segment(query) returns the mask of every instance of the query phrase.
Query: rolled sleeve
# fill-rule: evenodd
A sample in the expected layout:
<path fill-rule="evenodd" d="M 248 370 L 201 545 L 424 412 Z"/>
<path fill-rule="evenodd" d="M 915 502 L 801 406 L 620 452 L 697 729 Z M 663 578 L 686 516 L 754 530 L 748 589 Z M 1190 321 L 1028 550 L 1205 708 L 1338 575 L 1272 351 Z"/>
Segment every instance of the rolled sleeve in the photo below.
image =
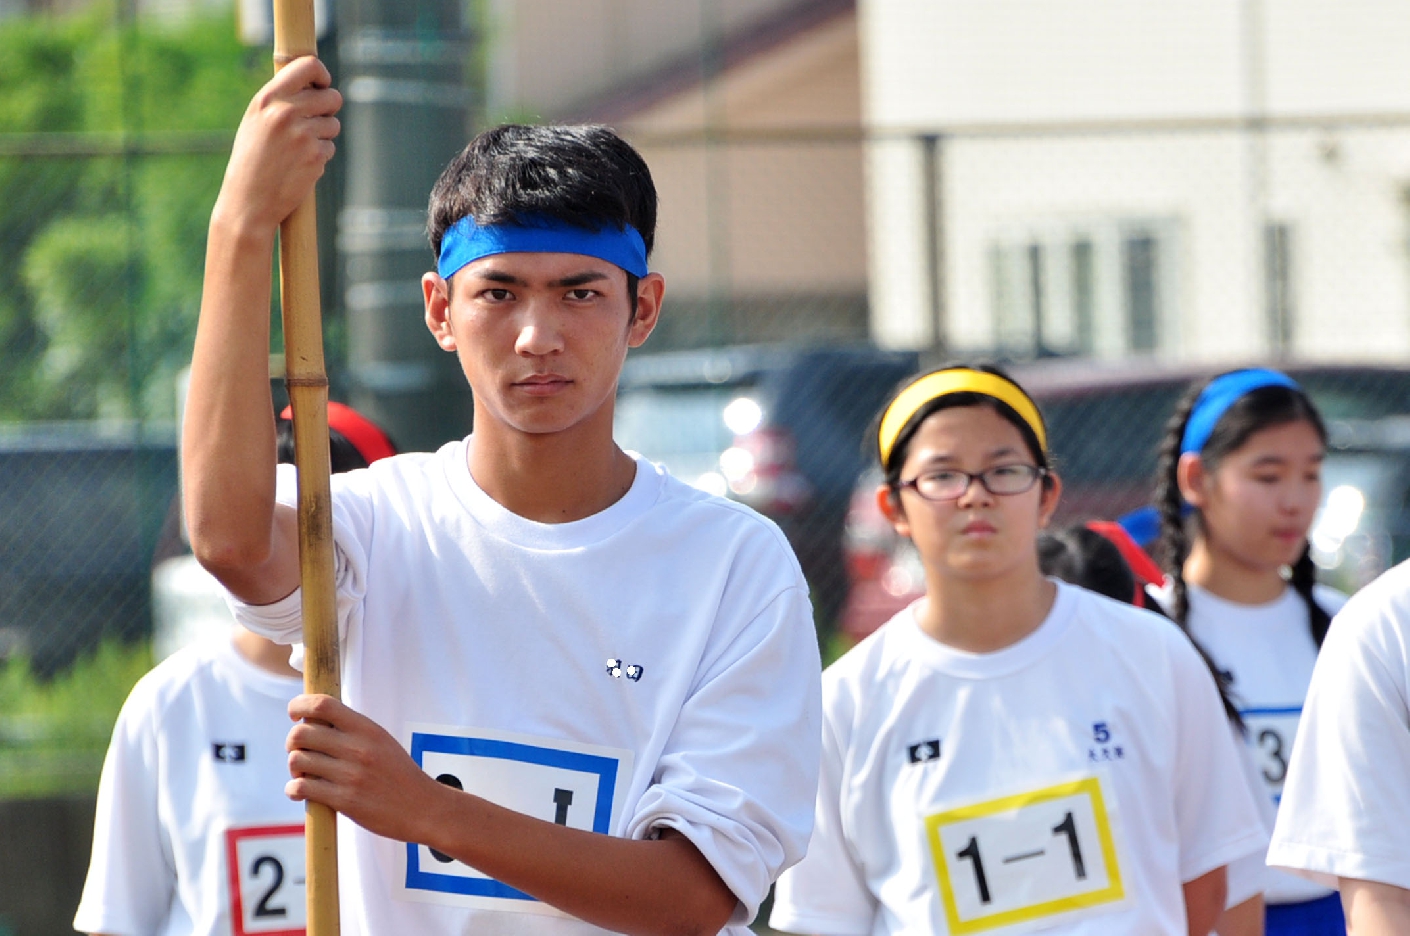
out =
<path fill-rule="evenodd" d="M 358 498 L 359 489 L 346 474 L 332 477 L 334 557 L 334 574 L 340 645 L 345 643 L 351 623 L 359 618 L 367 580 L 366 530 L 371 526 L 371 511 L 364 498 Z M 263 605 L 249 605 L 227 592 L 226 600 L 238 624 L 275 642 L 295 646 L 292 665 L 301 668 L 302 652 L 302 588 L 277 601 Z M 297 502 L 297 476 L 294 466 L 280 464 L 276 476 L 276 501 L 287 506 L 295 506 Z"/>
<path fill-rule="evenodd" d="M 799 587 L 784 590 L 735 637 L 689 695 L 659 760 L 656 782 L 647 789 L 626 829 L 628 837 L 646 838 L 659 828 L 673 828 L 688 837 L 740 901 L 731 923 L 751 921 L 774 879 L 803 856 L 812 829 L 820 746 L 820 663 L 808 598 Z"/>

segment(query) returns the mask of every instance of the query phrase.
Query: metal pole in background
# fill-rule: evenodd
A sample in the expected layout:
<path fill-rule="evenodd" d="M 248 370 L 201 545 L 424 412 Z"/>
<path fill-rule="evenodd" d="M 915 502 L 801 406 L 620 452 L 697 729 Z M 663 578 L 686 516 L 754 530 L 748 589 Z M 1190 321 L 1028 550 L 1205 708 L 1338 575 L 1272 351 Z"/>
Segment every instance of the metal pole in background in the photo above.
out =
<path fill-rule="evenodd" d="M 389 430 L 403 450 L 430 449 L 470 431 L 473 399 L 455 357 L 440 350 L 425 328 L 420 275 L 435 267 L 425 234 L 427 196 L 446 163 L 467 143 L 471 97 L 464 78 L 470 51 L 459 0 L 353 0 L 339 7 L 341 89 L 345 98 L 342 143 L 346 155 L 344 201 L 339 217 L 337 245 L 343 268 L 343 301 L 348 331 L 348 382 L 353 404 Z"/>
<path fill-rule="evenodd" d="M 922 191 L 925 225 L 926 270 L 929 301 L 928 345 L 937 356 L 943 354 L 947 342 L 944 221 L 945 213 L 943 167 L 940 135 L 932 133 L 920 136 L 922 151 Z"/>

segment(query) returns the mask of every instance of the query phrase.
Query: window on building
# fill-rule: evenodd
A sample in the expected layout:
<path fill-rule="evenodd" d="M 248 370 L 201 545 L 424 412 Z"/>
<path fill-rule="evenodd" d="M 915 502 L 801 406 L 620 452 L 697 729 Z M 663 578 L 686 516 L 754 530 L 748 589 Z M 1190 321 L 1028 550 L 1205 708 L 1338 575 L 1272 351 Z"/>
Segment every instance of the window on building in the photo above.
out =
<path fill-rule="evenodd" d="M 1156 237 L 1142 233 L 1123 238 L 1121 245 L 1123 288 L 1128 329 L 1128 348 L 1137 352 L 1151 352 L 1159 348 L 1159 249 Z"/>
<path fill-rule="evenodd" d="M 1013 231 L 992 240 L 989 251 L 992 311 L 996 343 L 1001 352 L 1018 357 L 1057 355 L 1108 356 L 1163 351 L 1169 344 L 1166 324 L 1174 314 L 1174 224 L 1170 222 L 1114 219 L 1077 223 L 1044 225 Z"/>

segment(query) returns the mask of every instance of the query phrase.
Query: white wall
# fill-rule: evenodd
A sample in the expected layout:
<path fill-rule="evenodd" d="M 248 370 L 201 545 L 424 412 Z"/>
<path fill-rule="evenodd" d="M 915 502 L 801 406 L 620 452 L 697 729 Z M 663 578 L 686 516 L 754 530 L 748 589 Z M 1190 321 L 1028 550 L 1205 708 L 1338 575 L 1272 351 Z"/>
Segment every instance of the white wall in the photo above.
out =
<path fill-rule="evenodd" d="M 1059 228 L 1097 227 L 1115 219 L 1159 221 L 1170 231 L 1174 258 L 1161 329 L 1161 356 L 1215 360 L 1256 356 L 1271 352 L 1263 295 L 1263 219 L 1290 223 L 1293 231 L 1293 354 L 1305 357 L 1403 357 L 1410 349 L 1410 213 L 1403 194 L 1410 181 L 1410 0 L 1188 0 L 1182 3 L 1094 0 L 859 0 L 864 123 L 874 134 L 951 130 L 943 148 L 946 338 L 956 351 L 991 349 L 996 337 L 988 246 L 997 239 L 1043 238 Z M 875 145 L 868 182 L 874 335 L 887 344 L 923 344 L 929 332 L 925 265 L 914 249 L 924 210 L 915 162 L 896 154 L 902 143 Z M 1251 113 L 1323 120 L 1256 138 L 1238 131 L 1240 118 Z M 1124 355 L 1123 323 L 1108 310 L 1099 317 L 1099 355 Z M 1401 127 L 1335 127 L 1336 116 L 1407 114 Z M 1053 126 L 1076 123 L 1087 132 L 1055 134 Z M 1160 132 L 1121 131 L 1134 121 Z M 1102 274 L 1109 300 L 1113 280 Z"/>

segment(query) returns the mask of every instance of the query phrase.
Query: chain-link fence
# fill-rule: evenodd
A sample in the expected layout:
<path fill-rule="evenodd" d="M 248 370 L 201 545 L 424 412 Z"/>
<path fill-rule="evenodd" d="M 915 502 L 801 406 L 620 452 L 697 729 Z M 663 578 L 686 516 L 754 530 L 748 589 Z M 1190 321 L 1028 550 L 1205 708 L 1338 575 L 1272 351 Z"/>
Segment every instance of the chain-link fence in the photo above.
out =
<path fill-rule="evenodd" d="M 1234 362 L 1280 362 L 1302 378 L 1329 421 L 1333 446 L 1325 471 L 1328 504 L 1312 534 L 1317 558 L 1329 580 L 1352 589 L 1410 549 L 1410 119 L 1393 116 L 1274 124 L 1196 121 L 1094 126 L 969 128 L 893 133 L 760 131 L 634 138 L 654 171 L 663 204 L 654 264 L 668 279 L 666 314 L 656 336 L 629 360 L 618 409 L 619 439 L 695 484 L 748 503 L 780 522 L 810 577 L 823 636 L 864 634 L 919 591 L 919 571 L 876 513 L 867 480 L 866 429 L 889 390 L 906 374 L 949 357 L 1004 358 L 1044 404 L 1067 497 L 1059 522 L 1120 515 L 1149 501 L 1160 430 L 1189 381 Z M 94 788 L 107 729 L 153 634 L 153 557 L 176 551 L 176 377 L 188 358 L 199 299 L 205 228 L 231 138 L 227 130 L 0 133 L 0 638 L 0 796 Z M 341 284 L 334 270 L 324 313 L 342 328 Z M 243 108 L 247 87 L 233 82 L 228 95 Z M 341 340 L 329 341 L 335 376 Z"/>
<path fill-rule="evenodd" d="M 1122 515 L 1150 501 L 1157 443 L 1174 402 L 1193 379 L 1235 362 L 1276 362 L 1296 373 L 1328 419 L 1332 448 L 1324 469 L 1324 505 L 1310 536 L 1324 579 L 1349 591 L 1410 552 L 1410 114 L 1244 120 L 1198 119 L 1071 125 L 916 128 L 898 131 L 755 129 L 629 134 L 651 164 L 663 201 L 654 265 L 668 277 L 666 316 L 648 346 L 630 359 L 618 406 L 618 437 L 695 485 L 749 504 L 780 522 L 814 588 L 819 628 L 831 651 L 875 627 L 920 592 L 921 568 L 877 512 L 867 469 L 867 425 L 900 377 L 946 358 L 1004 358 L 1043 404 L 1065 493 L 1058 523 Z M 158 652 L 218 628 L 219 602 L 193 584 L 176 527 L 176 375 L 187 361 L 198 306 L 206 224 L 235 124 L 252 88 L 268 70 L 268 51 L 233 48 L 233 24 L 219 24 L 186 50 L 136 23 L 4 26 L 0 33 L 0 801 L 93 791 L 117 705 Z M 335 246 L 338 163 L 320 200 L 331 374 L 340 393 L 349 305 Z M 0 808 L 0 842 L 23 840 L 27 863 L 62 836 L 50 813 L 23 828 Z M 81 871 L 91 815 L 70 838 L 67 888 Z M 41 897 L 62 932 L 75 894 Z M 373 276 L 359 296 L 406 284 Z M 0 935 L 17 918 L 0 904 Z"/>
<path fill-rule="evenodd" d="M 1118 515 L 1148 498 L 1159 430 L 1184 383 L 1229 361 L 1378 362 L 1378 369 L 1345 367 L 1318 386 L 1340 444 L 1364 453 L 1347 477 L 1368 471 L 1366 517 L 1384 527 L 1375 543 L 1348 540 L 1329 569 L 1358 549 L 1356 580 L 1400 554 L 1396 415 L 1410 411 L 1397 360 L 1410 354 L 1409 212 L 1400 167 L 1410 172 L 1410 129 L 1386 117 L 1378 122 L 1245 128 L 1200 123 L 893 134 L 756 132 L 709 138 L 644 136 L 636 140 L 657 176 L 663 207 L 655 262 L 670 284 L 663 326 L 628 368 L 619 423 L 622 440 L 702 486 L 754 504 L 785 526 L 817 592 L 820 629 L 856 631 L 847 606 L 886 574 L 872 557 L 847 554 L 847 519 L 865 462 L 863 432 L 887 391 L 905 372 L 950 356 L 1007 358 L 1050 401 L 1054 447 L 1069 483 L 1064 518 Z M 151 635 L 150 563 L 175 491 L 175 376 L 188 356 L 199 293 L 204 227 L 230 138 L 227 133 L 133 140 L 119 137 L 0 137 L 6 367 L 0 373 L 0 400 L 5 406 L 1 647 L 48 679 L 109 634 L 127 640 Z M 893 356 L 866 343 L 870 333 L 891 341 L 909 331 L 920 352 Z M 740 354 L 740 345 L 784 345 L 788 350 Z"/>
<path fill-rule="evenodd" d="M 855 479 L 862 466 L 863 432 L 890 384 L 818 366 L 821 383 L 843 388 L 834 401 L 821 386 L 803 393 L 814 411 L 792 404 L 799 394 L 766 387 L 788 364 L 739 363 L 722 345 L 787 336 L 794 349 L 847 337 L 917 347 L 922 365 L 956 358 L 1006 360 L 1052 410 L 1053 446 L 1069 484 L 1059 522 L 1120 515 L 1149 501 L 1160 433 L 1181 392 L 1195 379 L 1239 363 L 1275 363 L 1302 372 L 1333 425 L 1327 489 L 1351 485 L 1367 498 L 1352 533 L 1322 536 L 1317 554 L 1329 579 L 1351 588 L 1406 552 L 1399 474 L 1399 417 L 1410 409 L 1410 116 L 1270 121 L 1191 120 L 1062 125 L 946 128 L 943 132 L 872 133 L 755 131 L 636 139 L 661 179 L 663 210 L 658 261 L 672 287 L 660 343 L 708 347 L 628 367 L 621 436 L 689 480 L 756 505 L 782 523 L 810 574 L 823 632 L 864 633 L 920 587 L 917 569 L 888 555 L 897 546 Z M 857 349 L 886 374 L 881 351 Z M 853 490 L 852 506 L 838 501 L 837 487 Z M 730 415 L 755 414 L 742 432 Z"/>

